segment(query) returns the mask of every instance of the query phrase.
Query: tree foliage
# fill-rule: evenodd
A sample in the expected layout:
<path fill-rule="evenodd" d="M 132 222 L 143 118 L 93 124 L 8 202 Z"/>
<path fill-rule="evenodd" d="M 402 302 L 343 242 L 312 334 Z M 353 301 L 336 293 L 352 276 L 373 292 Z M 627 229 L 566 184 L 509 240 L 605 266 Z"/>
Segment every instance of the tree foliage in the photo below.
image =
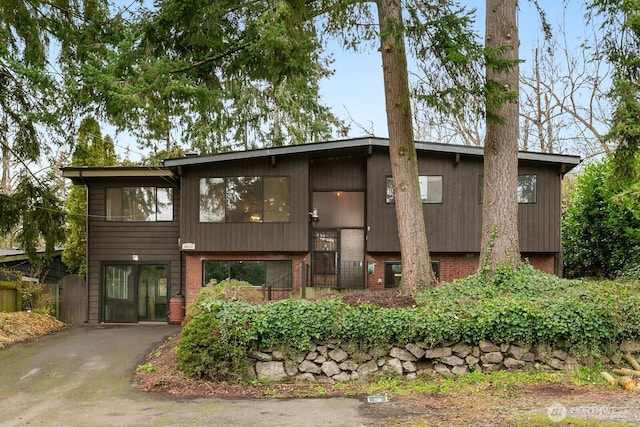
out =
<path fill-rule="evenodd" d="M 637 184 L 628 185 L 612 178 L 615 168 L 614 160 L 608 159 L 603 161 L 586 166 L 584 170 L 577 178 L 574 193 L 569 196 L 563 214 L 562 235 L 566 273 L 570 277 L 590 276 L 612 278 L 629 268 L 640 264 L 640 204 L 637 197 Z M 640 162 L 636 159 L 636 165 L 640 167 Z"/>
<path fill-rule="evenodd" d="M 632 182 L 640 176 L 636 158 L 640 148 L 640 5 L 637 0 L 592 0 L 588 5 L 592 20 L 597 18 L 602 20 L 601 27 L 605 44 L 606 58 L 613 68 L 612 83 L 612 88 L 609 94 L 614 108 L 611 127 L 605 139 L 617 145 L 615 156 L 615 178 Z"/>
<path fill-rule="evenodd" d="M 142 9 L 114 34 L 105 34 L 103 38 L 105 49 L 95 49 L 87 54 L 87 65 L 79 70 L 87 84 L 86 97 L 100 104 L 106 116 L 120 128 L 132 131 L 143 141 L 164 141 L 166 150 L 175 142 L 170 133 L 176 132 L 194 148 L 201 152 L 212 152 L 254 148 L 275 145 L 298 144 L 328 138 L 334 130 L 339 134 L 345 130 L 344 126 L 319 100 L 319 81 L 331 74 L 326 61 L 320 55 L 318 38 L 304 2 L 294 1 L 269 1 L 247 2 L 202 0 L 190 2 L 162 0 L 151 10 Z"/>
<path fill-rule="evenodd" d="M 75 28 L 81 6 L 79 2 L 64 0 L 7 0 L 0 3 L 0 38 L 3 42 L 0 46 L 0 144 L 3 157 L 3 180 L 4 188 L 0 189 L 0 233 L 17 232 L 17 242 L 35 262 L 37 249 L 44 243 L 47 258 L 53 255 L 54 247 L 63 241 L 64 218 L 55 185 L 47 174 L 34 172 L 43 157 L 50 154 L 52 149 L 67 141 L 72 132 L 63 131 L 65 122 L 73 124 L 73 120 L 66 120 L 70 116 L 60 71 L 65 69 L 70 57 L 70 46 L 77 44 Z M 11 175 L 20 176 L 16 185 L 12 184 Z"/>
<path fill-rule="evenodd" d="M 64 204 L 68 215 L 67 220 L 66 243 L 62 255 L 62 259 L 70 272 L 79 275 L 85 275 L 86 271 L 87 207 L 87 186 L 73 185 Z M 79 128 L 76 146 L 71 161 L 71 166 L 113 166 L 118 164 L 118 159 L 114 149 L 113 142 L 109 136 L 102 137 L 99 123 L 93 117 L 86 117 L 81 123 Z"/>
<path fill-rule="evenodd" d="M 0 233 L 7 233 L 17 228 L 16 239 L 20 247 L 27 253 L 31 260 L 38 260 L 37 251 L 43 240 L 45 250 L 44 255 L 45 259 L 51 259 L 54 254 L 57 245 L 64 241 L 64 226 L 65 216 L 60 207 L 62 203 L 56 193 L 56 189 L 44 181 L 34 181 L 32 177 L 24 175 L 20 180 L 13 194 L 0 196 Z"/>

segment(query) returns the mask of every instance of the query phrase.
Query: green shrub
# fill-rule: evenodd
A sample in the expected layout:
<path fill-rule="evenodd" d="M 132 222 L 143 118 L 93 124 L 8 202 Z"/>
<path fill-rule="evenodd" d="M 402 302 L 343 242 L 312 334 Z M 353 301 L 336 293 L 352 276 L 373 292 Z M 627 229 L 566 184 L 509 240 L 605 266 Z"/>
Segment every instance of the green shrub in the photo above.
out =
<path fill-rule="evenodd" d="M 423 342 L 433 345 L 454 341 L 476 344 L 483 338 L 497 343 L 562 344 L 578 352 L 607 352 L 611 343 L 640 336 L 640 284 L 636 282 L 614 282 L 566 280 L 537 271 L 526 263 L 515 269 L 501 266 L 493 277 L 481 273 L 434 289 L 427 289 L 415 300 L 420 304 L 407 308 L 382 308 L 368 303 L 351 307 L 337 298 L 316 301 L 298 300 L 285 300 L 265 305 L 252 305 L 245 302 L 217 300 L 205 291 L 196 299 L 197 313 L 184 327 L 178 351 L 180 368 L 190 375 L 223 379 L 238 379 L 244 370 L 248 350 L 284 347 L 296 352 L 307 352 L 312 342 L 333 339 L 361 348 L 371 348 L 390 343 Z"/>
<path fill-rule="evenodd" d="M 262 296 L 260 290 L 256 290 L 250 283 L 234 279 L 229 279 L 218 282 L 213 278 L 205 287 L 203 287 L 196 297 L 194 302 L 189 308 L 186 315 L 187 321 L 198 313 L 206 306 L 208 302 L 216 300 L 235 301 L 258 302 L 262 300 Z"/>
<path fill-rule="evenodd" d="M 562 217 L 562 236 L 564 257 L 567 277 L 583 277 L 614 278 L 630 266 L 640 265 L 640 206 L 637 195 L 637 184 L 630 186 L 613 178 L 614 163 L 611 159 L 586 166 L 577 178 L 575 191 L 569 195 Z"/>
<path fill-rule="evenodd" d="M 245 368 L 247 352 L 250 345 L 256 338 L 251 327 L 255 312 L 259 311 L 261 307 L 238 301 L 207 300 L 201 299 L 202 308 L 185 326 L 177 349 L 178 361 L 178 368 L 193 377 L 206 377 L 222 379 L 238 379 L 241 375 Z"/>
<path fill-rule="evenodd" d="M 36 282 L 24 281 L 20 281 L 17 288 L 22 297 L 23 310 L 43 314 L 53 314 L 55 302 L 55 296 L 47 292 L 46 292 L 44 284 Z"/>

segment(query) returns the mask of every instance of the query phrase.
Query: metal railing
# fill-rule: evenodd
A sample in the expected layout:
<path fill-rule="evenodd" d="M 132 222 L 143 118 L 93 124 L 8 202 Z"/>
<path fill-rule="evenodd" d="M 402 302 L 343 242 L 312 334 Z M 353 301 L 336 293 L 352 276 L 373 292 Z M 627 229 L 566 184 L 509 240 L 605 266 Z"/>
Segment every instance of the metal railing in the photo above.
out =
<path fill-rule="evenodd" d="M 262 286 L 263 300 L 270 301 L 290 298 L 293 294 L 293 277 L 304 277 L 304 275 L 297 274 L 300 272 L 304 265 L 303 263 L 294 263 L 291 274 L 284 274 L 268 281 Z"/>
<path fill-rule="evenodd" d="M 342 261 L 337 264 L 337 271 L 334 269 L 333 271 L 313 272 L 310 283 L 314 287 L 330 287 L 340 289 L 357 289 L 366 287 L 365 263 L 362 261 Z"/>
<path fill-rule="evenodd" d="M 262 287 L 263 299 L 266 301 L 273 301 L 292 297 L 294 293 L 293 281 L 295 277 L 301 278 L 300 289 L 304 289 L 307 286 L 322 288 L 345 289 L 362 289 L 366 288 L 366 264 L 362 261 L 342 261 L 337 264 L 337 271 L 327 272 L 325 269 L 322 273 L 314 272 L 312 266 L 302 262 L 294 264 L 291 275 L 286 274 L 277 277 L 265 283 Z M 302 297 L 305 298 L 304 291 Z"/>

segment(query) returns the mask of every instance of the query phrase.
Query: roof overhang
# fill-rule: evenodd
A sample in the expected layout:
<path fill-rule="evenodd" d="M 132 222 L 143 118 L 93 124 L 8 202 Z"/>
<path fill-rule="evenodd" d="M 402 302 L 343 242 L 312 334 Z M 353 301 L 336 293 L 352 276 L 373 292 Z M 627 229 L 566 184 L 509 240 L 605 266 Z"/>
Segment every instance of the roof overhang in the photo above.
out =
<path fill-rule="evenodd" d="M 362 147 L 371 149 L 377 147 L 388 149 L 389 145 L 388 138 L 368 137 L 366 138 L 349 139 L 279 147 L 205 155 L 188 155 L 184 157 L 164 160 L 164 166 L 171 168 L 175 168 L 223 162 L 255 159 L 300 154 L 306 154 L 313 155 L 328 151 L 332 151 Z M 579 156 L 530 152 L 519 152 L 517 157 L 521 160 L 559 164 L 564 174 L 580 164 L 581 160 Z M 449 153 L 457 155 L 483 156 L 483 147 L 416 141 L 415 145 L 417 152 L 428 152 Z"/>
<path fill-rule="evenodd" d="M 29 256 L 26 252 L 22 250 L 6 249 L 0 249 L 0 263 L 5 263 L 9 262 L 29 260 Z M 63 252 L 61 248 L 54 251 L 54 256 L 60 256 Z M 40 258 L 44 255 L 44 251 L 37 251 Z"/>
<path fill-rule="evenodd" d="M 175 177 L 171 169 L 164 167 L 136 166 L 135 167 L 129 166 L 122 167 L 118 166 L 100 167 L 94 167 L 88 166 L 86 167 L 68 167 L 62 168 L 62 176 L 70 179 L 74 182 L 81 182 L 86 179 L 97 178 L 115 178 L 166 177 Z"/>

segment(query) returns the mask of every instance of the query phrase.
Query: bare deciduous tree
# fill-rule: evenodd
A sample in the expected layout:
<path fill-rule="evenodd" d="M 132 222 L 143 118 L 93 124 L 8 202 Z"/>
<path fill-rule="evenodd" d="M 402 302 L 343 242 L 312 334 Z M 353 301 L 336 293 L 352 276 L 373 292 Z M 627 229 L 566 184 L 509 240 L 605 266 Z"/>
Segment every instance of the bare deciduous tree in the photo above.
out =
<path fill-rule="evenodd" d="M 606 94 L 610 79 L 610 73 L 602 58 L 599 41 L 595 30 L 590 36 L 590 41 L 585 38 L 578 49 L 572 48 L 565 31 L 561 28 L 555 36 L 534 49 L 530 68 L 523 72 L 520 78 L 521 88 L 521 126 L 520 145 L 522 149 L 552 153 L 577 152 L 586 157 L 602 154 L 611 155 L 614 148 L 605 141 L 604 133 L 608 127 L 611 110 Z"/>

